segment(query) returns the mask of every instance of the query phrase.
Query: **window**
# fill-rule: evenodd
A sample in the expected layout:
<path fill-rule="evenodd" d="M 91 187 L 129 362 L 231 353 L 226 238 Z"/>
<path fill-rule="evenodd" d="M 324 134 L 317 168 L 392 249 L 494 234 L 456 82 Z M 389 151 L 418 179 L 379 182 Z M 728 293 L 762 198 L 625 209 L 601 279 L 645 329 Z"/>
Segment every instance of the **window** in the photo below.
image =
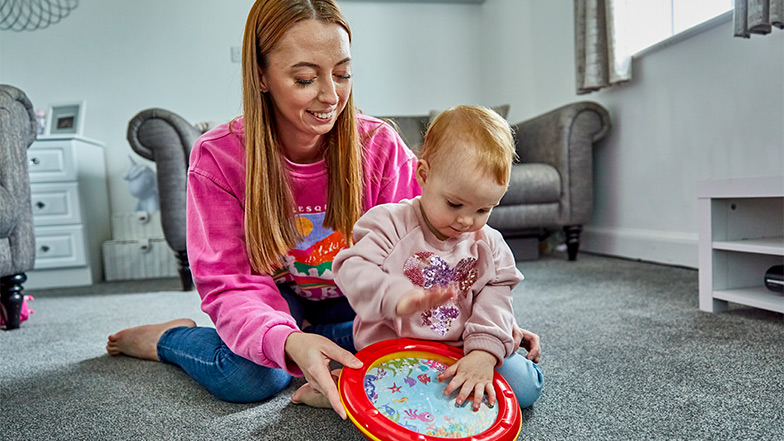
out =
<path fill-rule="evenodd" d="M 614 17 L 617 35 L 622 41 L 626 53 L 633 54 L 641 51 L 686 30 L 733 9 L 735 0 L 627 0 L 614 2 Z"/>

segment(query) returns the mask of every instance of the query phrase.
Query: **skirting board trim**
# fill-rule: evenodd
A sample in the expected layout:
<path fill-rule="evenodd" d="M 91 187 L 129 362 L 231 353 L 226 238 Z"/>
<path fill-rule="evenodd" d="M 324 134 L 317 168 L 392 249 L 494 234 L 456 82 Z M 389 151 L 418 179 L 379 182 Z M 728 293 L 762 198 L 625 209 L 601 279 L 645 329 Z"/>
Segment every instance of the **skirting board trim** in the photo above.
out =
<path fill-rule="evenodd" d="M 698 235 L 694 233 L 688 233 L 654 230 L 585 226 L 581 236 L 580 249 L 588 252 L 621 257 L 692 268 L 698 268 Z"/>
<path fill-rule="evenodd" d="M 27 272 L 28 279 L 23 285 L 25 289 L 41 289 L 63 287 L 88 286 L 93 284 L 98 279 L 91 278 L 91 272 L 89 268 L 85 266 L 84 267 L 68 268 L 59 268 L 35 270 Z"/>

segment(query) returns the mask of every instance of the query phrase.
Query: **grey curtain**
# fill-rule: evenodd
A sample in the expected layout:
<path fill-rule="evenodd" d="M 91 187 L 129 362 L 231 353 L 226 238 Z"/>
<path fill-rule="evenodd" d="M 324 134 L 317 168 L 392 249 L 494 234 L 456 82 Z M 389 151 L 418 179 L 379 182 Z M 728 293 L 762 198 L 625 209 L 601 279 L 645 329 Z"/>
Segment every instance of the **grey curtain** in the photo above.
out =
<path fill-rule="evenodd" d="M 577 94 L 585 94 L 619 83 L 631 80 L 631 55 L 622 46 L 623 39 L 618 39 L 619 31 L 619 25 L 614 18 L 616 8 L 626 4 L 621 0 L 574 0 L 576 75 L 576 82 Z"/>
<path fill-rule="evenodd" d="M 774 26 L 784 30 L 784 0 L 735 0 L 734 19 L 734 37 L 750 38 L 751 34 L 769 34 Z"/>

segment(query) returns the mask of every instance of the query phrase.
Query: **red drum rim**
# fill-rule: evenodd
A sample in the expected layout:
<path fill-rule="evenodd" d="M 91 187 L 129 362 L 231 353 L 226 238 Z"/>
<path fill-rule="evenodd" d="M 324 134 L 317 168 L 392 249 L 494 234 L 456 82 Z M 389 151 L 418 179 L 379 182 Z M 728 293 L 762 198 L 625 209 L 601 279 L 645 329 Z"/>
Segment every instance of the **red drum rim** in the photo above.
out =
<path fill-rule="evenodd" d="M 363 387 L 365 376 L 375 363 L 407 356 L 435 359 L 450 365 L 463 357 L 463 350 L 438 342 L 404 338 L 378 342 L 359 351 L 356 355 L 365 365 L 360 369 L 343 368 L 338 381 L 338 387 L 342 402 L 350 420 L 368 438 L 374 441 L 442 441 L 446 439 L 461 441 L 512 441 L 517 439 L 522 427 L 522 418 L 518 402 L 511 388 L 501 375 L 495 372 L 493 382 L 497 398 L 498 416 L 490 428 L 476 435 L 463 438 L 445 438 L 425 435 L 415 432 L 396 423 L 382 414 L 368 398 Z"/>

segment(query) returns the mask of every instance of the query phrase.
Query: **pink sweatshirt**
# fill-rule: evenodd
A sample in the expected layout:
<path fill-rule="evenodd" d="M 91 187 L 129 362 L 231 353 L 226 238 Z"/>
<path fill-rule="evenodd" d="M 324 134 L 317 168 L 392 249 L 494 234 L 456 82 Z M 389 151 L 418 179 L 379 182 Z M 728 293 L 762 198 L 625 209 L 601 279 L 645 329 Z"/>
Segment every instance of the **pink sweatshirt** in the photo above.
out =
<path fill-rule="evenodd" d="M 245 155 L 242 119 L 237 119 L 230 132 L 228 123 L 215 128 L 198 139 L 191 152 L 188 176 L 187 223 L 187 248 L 193 278 L 202 301 L 201 307 L 211 318 L 219 335 L 232 351 L 261 365 L 286 369 L 294 375 L 302 375 L 296 366 L 288 366 L 283 348 L 288 335 L 298 329 L 275 283 L 294 280 L 300 295 L 315 300 L 342 295 L 333 283 L 331 259 L 346 244 L 340 234 L 322 227 L 327 199 L 327 172 L 324 160 L 309 165 L 287 163 L 292 177 L 292 190 L 299 214 L 297 223 L 305 236 L 303 242 L 286 257 L 286 269 L 272 276 L 253 272 L 245 248 L 244 225 L 245 182 Z M 420 189 L 414 178 L 416 158 L 393 129 L 374 118 L 358 114 L 359 132 L 370 134 L 365 146 L 365 210 L 378 204 L 394 202 L 420 194 Z"/>
<path fill-rule="evenodd" d="M 512 353 L 514 317 L 512 307 L 512 289 L 524 278 L 516 268 L 514 256 L 499 232 L 487 226 L 478 231 L 440 241 L 425 224 L 418 197 L 395 204 L 382 205 L 371 209 L 356 223 L 353 231 L 354 245 L 338 254 L 333 263 L 337 284 L 357 313 L 354 323 L 354 343 L 358 350 L 376 342 L 399 337 L 441 341 L 458 347 L 463 346 L 466 353 L 476 349 L 484 350 L 497 356 L 499 366 Z M 457 299 L 430 310 L 403 318 L 395 316 L 396 305 L 404 294 L 415 288 L 444 287 L 453 282 L 458 289 Z"/>

